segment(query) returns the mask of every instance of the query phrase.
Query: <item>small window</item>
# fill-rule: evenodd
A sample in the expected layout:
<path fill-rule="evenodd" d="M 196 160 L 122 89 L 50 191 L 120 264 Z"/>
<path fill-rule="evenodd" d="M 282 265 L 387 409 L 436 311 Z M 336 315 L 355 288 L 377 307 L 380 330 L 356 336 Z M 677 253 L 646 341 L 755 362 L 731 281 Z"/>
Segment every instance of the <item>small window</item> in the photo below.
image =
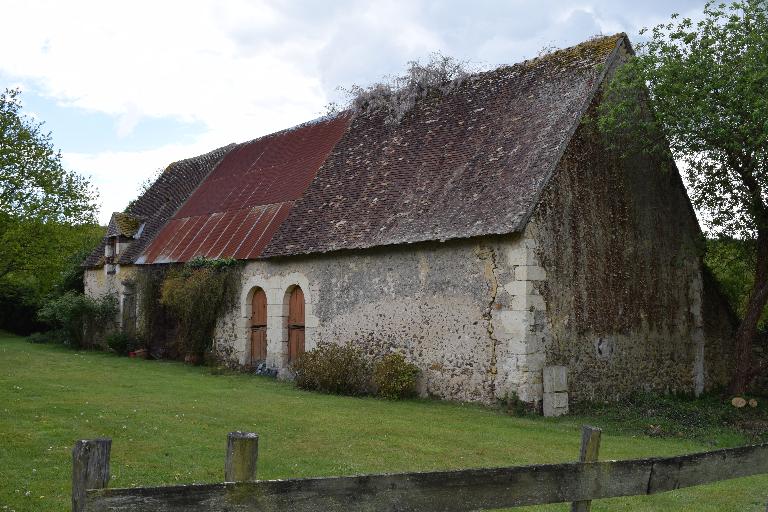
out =
<path fill-rule="evenodd" d="M 116 255 L 117 241 L 116 237 L 108 237 L 105 247 L 105 266 L 107 274 L 116 274 Z"/>
<path fill-rule="evenodd" d="M 110 237 L 107 241 L 105 248 L 105 257 L 109 258 L 113 258 L 116 254 L 116 250 L 117 244 L 116 237 Z"/>

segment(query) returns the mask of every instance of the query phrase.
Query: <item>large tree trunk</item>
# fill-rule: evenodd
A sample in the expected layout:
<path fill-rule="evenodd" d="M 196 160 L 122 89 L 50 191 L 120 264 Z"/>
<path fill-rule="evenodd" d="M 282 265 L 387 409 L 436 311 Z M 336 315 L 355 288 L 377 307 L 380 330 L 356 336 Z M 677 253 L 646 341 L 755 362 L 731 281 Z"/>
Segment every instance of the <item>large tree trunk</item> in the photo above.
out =
<path fill-rule="evenodd" d="M 768 300 L 768 230 L 760 229 L 758 233 L 757 244 L 757 256 L 755 277 L 744 317 L 740 324 L 736 334 L 735 345 L 735 354 L 736 366 L 734 374 L 729 386 L 729 391 L 733 394 L 743 394 L 754 376 L 753 367 L 753 341 L 757 333 L 758 323 Z"/>

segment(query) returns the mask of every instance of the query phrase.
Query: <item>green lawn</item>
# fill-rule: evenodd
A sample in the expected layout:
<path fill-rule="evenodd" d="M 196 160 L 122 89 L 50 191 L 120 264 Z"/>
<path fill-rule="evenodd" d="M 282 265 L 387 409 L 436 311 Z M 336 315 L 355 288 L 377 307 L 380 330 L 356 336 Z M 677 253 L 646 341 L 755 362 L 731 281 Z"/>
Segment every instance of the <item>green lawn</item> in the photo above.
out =
<path fill-rule="evenodd" d="M 288 384 L 246 375 L 211 375 L 208 370 L 175 363 L 133 360 L 100 353 L 75 352 L 60 347 L 36 345 L 8 335 L 0 337 L 0 511 L 69 511 L 71 447 L 77 438 L 112 437 L 112 487 L 222 481 L 226 433 L 237 429 L 260 433 L 259 478 L 279 478 L 545 463 L 575 460 L 579 445 L 580 425 L 585 422 L 600 423 L 600 419 L 572 417 L 556 419 L 512 417 L 476 406 L 429 401 L 389 402 L 371 398 L 349 398 L 302 392 Z M 768 475 L 732 481 L 650 497 L 596 501 L 592 510 L 737 511 L 764 511 L 768 497 Z M 612 459 L 670 455 L 709 449 L 704 443 L 688 439 L 635 437 L 609 425 L 604 437 L 600 457 Z M 733 444 L 745 441 L 729 433 L 720 444 Z M 566 504 L 526 510 L 568 510 Z"/>

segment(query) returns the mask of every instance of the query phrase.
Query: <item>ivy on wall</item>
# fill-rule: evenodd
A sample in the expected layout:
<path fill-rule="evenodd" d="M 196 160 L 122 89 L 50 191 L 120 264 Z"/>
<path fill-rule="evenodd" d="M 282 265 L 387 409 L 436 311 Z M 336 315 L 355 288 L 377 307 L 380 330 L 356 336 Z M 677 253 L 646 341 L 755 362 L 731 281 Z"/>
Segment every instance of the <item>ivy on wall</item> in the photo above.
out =
<path fill-rule="evenodd" d="M 198 362 L 212 347 L 217 318 L 236 305 L 241 285 L 242 262 L 234 259 L 209 259 L 198 257 L 181 266 L 152 268 L 140 273 L 136 282 L 139 299 L 139 327 L 143 337 L 151 345 L 157 345 L 161 342 L 167 343 L 166 336 L 171 325 L 177 347 L 171 347 L 177 356 L 183 354 Z"/>

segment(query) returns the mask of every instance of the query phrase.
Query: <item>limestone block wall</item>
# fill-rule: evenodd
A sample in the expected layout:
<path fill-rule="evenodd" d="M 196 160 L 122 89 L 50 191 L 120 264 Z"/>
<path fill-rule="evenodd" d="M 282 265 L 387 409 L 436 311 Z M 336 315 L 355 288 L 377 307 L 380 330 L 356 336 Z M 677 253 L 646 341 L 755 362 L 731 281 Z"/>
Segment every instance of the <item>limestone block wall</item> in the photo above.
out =
<path fill-rule="evenodd" d="M 530 229 L 514 243 L 507 245 L 504 252 L 506 259 L 504 267 L 508 274 L 503 274 L 503 282 L 490 313 L 492 321 L 491 325 L 494 336 L 498 341 L 497 358 L 499 369 L 495 386 L 495 393 L 498 398 L 510 398 L 513 394 L 523 401 L 538 404 L 543 396 L 542 372 L 545 361 L 545 348 L 548 338 L 544 300 L 538 290 L 538 284 L 546 279 L 546 273 L 539 263 L 536 251 L 538 242 L 533 238 Z"/>
<path fill-rule="evenodd" d="M 359 344 L 373 356 L 394 350 L 400 352 L 422 369 L 420 393 L 447 399 L 490 403 L 514 394 L 527 401 L 539 402 L 542 392 L 541 370 L 544 362 L 545 328 L 544 302 L 534 284 L 546 276 L 535 259 L 535 242 L 521 234 L 487 239 L 420 244 L 263 261 L 248 261 L 243 273 L 243 285 L 238 306 L 219 322 L 216 333 L 216 346 L 228 348 L 241 364 L 247 362 L 250 340 L 249 319 L 254 288 L 260 287 L 266 292 L 268 304 L 267 341 L 267 364 L 287 375 L 287 299 L 293 286 L 300 286 L 305 295 L 306 315 L 305 343 L 308 350 L 322 342 Z"/>

